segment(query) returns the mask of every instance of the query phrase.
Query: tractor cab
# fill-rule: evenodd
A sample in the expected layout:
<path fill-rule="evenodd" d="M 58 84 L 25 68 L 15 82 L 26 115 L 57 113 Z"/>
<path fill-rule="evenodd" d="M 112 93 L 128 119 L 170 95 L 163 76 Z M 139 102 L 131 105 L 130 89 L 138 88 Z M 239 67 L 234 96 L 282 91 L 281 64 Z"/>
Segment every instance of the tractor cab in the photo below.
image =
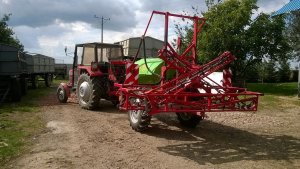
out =
<path fill-rule="evenodd" d="M 87 43 L 83 44 L 77 44 L 75 47 L 74 65 L 77 66 L 87 66 L 91 67 L 94 71 L 99 68 L 101 69 L 104 66 L 108 64 L 112 61 L 122 61 L 124 57 L 123 53 L 123 49 L 121 45 L 114 44 L 98 43 Z"/>
<path fill-rule="evenodd" d="M 88 109 L 93 109 L 97 107 L 100 99 L 105 99 L 117 104 L 116 89 L 113 83 L 123 83 L 125 79 L 125 69 L 126 59 L 123 54 L 123 49 L 121 45 L 115 44 L 99 43 L 93 42 L 95 43 L 89 43 L 79 44 L 75 45 L 74 57 L 73 66 L 69 73 L 69 83 L 64 83 L 60 84 L 57 92 L 58 100 L 65 103 L 73 90 L 75 92 L 79 100 L 81 107 Z"/>
<path fill-rule="evenodd" d="M 102 43 L 95 43 L 97 42 L 93 43 L 77 44 L 75 47 L 75 58 L 78 59 L 78 64 L 83 65 L 91 65 L 92 62 L 103 63 L 107 63 L 111 61 L 112 60 L 122 60 L 124 56 L 123 55 L 122 45 Z"/>
<path fill-rule="evenodd" d="M 124 68 L 123 59 L 124 61 L 123 49 L 121 45 L 114 44 L 100 43 L 91 43 L 77 44 L 75 47 L 73 68 L 74 74 L 74 78 L 72 73 L 70 73 L 70 79 L 76 88 L 79 75 L 86 72 L 89 76 L 94 77 L 107 76 L 111 76 L 113 81 L 118 81 L 122 82 L 124 80 L 118 76 L 120 67 Z"/>

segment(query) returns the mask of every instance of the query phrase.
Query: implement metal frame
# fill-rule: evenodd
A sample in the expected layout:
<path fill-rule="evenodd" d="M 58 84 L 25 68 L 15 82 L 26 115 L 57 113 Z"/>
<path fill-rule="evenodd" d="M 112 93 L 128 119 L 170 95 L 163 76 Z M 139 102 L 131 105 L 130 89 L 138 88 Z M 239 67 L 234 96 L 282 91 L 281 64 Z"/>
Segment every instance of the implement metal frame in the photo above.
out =
<path fill-rule="evenodd" d="M 196 62 L 197 56 L 196 52 L 197 44 L 197 38 L 206 21 L 204 18 L 200 18 L 196 16 L 189 16 L 174 14 L 166 12 L 153 11 L 143 36 L 145 36 L 152 19 L 153 15 L 162 15 L 165 17 L 164 38 L 164 47 L 159 52 L 159 57 L 164 60 L 165 64 L 162 68 L 161 75 L 161 81 L 159 85 L 117 84 L 114 85 L 119 88 L 118 92 L 120 103 L 119 108 L 123 110 L 143 110 L 150 115 L 167 112 L 177 113 L 180 112 L 197 114 L 203 116 L 208 112 L 237 111 L 256 111 L 258 104 L 258 97 L 263 94 L 260 93 L 248 91 L 244 88 L 230 87 L 223 86 L 217 83 L 212 79 L 207 76 L 212 73 L 225 68 L 227 66 L 236 58 L 229 52 L 225 52 L 213 60 L 206 64 L 202 65 L 197 65 Z M 187 47 L 182 54 L 177 53 L 175 49 L 168 43 L 169 17 L 175 17 L 193 20 L 194 25 L 193 32 L 194 30 L 193 38 L 191 42 Z M 170 80 L 166 80 L 166 72 L 169 70 L 176 70 L 176 77 Z"/>

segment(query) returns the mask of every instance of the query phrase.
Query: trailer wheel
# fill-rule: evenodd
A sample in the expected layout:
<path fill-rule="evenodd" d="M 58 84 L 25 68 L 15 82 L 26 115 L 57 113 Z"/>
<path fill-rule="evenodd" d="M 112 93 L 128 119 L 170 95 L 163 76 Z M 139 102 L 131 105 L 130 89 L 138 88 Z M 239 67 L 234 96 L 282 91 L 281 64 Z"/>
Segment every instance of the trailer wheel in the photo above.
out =
<path fill-rule="evenodd" d="M 13 102 L 19 102 L 21 99 L 22 94 L 21 89 L 20 80 L 18 79 L 13 79 L 11 83 L 11 98 Z"/>
<path fill-rule="evenodd" d="M 45 83 L 46 87 L 50 87 L 52 83 L 52 75 L 48 74 L 46 74 L 45 77 L 44 81 L 45 79 Z"/>
<path fill-rule="evenodd" d="M 144 112 L 146 111 L 142 110 L 129 110 L 128 113 L 130 124 L 130 125 L 132 128 L 134 130 L 139 132 L 147 130 L 149 126 L 151 120 L 151 116 Z"/>
<path fill-rule="evenodd" d="M 194 114 L 188 113 L 176 113 L 177 115 L 177 117 L 182 126 L 190 128 L 195 128 L 203 118 L 200 116 Z"/>
<path fill-rule="evenodd" d="M 28 86 L 28 82 L 26 78 L 21 78 L 21 87 L 22 95 L 26 95 L 27 94 Z"/>
<path fill-rule="evenodd" d="M 31 76 L 32 88 L 34 89 L 38 88 L 38 75 L 33 75 Z"/>
<path fill-rule="evenodd" d="M 57 97 L 60 103 L 66 103 L 68 99 L 68 96 L 65 89 L 63 85 L 59 85 L 58 89 L 57 90 Z"/>
<path fill-rule="evenodd" d="M 96 109 L 99 105 L 99 101 L 101 97 L 101 89 L 100 84 L 101 86 L 100 79 L 96 77 L 92 77 L 92 78 L 87 74 L 81 74 L 79 78 L 77 87 L 76 91 L 78 98 L 80 106 L 85 109 L 92 110 Z"/>

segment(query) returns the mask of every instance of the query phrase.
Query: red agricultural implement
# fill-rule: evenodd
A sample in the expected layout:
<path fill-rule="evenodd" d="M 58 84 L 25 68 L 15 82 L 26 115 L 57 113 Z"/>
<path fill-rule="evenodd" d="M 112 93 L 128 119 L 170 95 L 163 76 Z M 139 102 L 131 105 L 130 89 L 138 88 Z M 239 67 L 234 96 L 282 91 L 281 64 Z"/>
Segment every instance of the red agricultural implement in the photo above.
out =
<path fill-rule="evenodd" d="M 82 68 L 85 66 L 75 66 L 73 70 L 72 84 L 62 84 L 58 90 L 58 96 L 59 100 L 66 101 L 65 97 L 69 95 L 69 89 L 73 86 L 75 81 L 74 75 L 76 72 L 80 75 L 78 79 L 76 90 L 80 105 L 84 108 L 94 108 L 98 103 L 100 98 L 105 98 L 112 101 L 116 104 L 118 103 L 120 109 L 128 111 L 129 119 L 131 127 L 137 131 L 142 131 L 147 129 L 151 120 L 151 116 L 160 113 L 176 113 L 181 124 L 188 127 L 195 127 L 205 116 L 205 112 L 242 111 L 257 111 L 259 93 L 248 91 L 244 88 L 231 87 L 230 73 L 228 66 L 236 58 L 229 52 L 225 52 L 208 63 L 203 65 L 197 65 L 196 62 L 197 37 L 205 23 L 205 19 L 194 16 L 189 16 L 153 11 L 141 41 L 140 47 L 144 44 L 143 37 L 145 37 L 153 15 L 163 15 L 165 19 L 164 46 L 159 52 L 159 57 L 165 62 L 160 71 L 160 79 L 157 84 L 147 85 L 138 83 L 139 73 L 139 66 L 135 64 L 139 51 L 133 60 L 123 59 L 116 61 L 108 58 L 108 66 L 106 70 L 101 67 L 102 62 L 92 60 L 91 65 L 92 69 Z M 192 20 L 194 24 L 194 32 L 192 41 L 182 53 L 177 52 L 168 41 L 168 37 L 169 21 L 170 17 L 177 17 Z M 208 75 L 221 70 L 224 72 L 223 84 L 218 83 Z M 169 71 L 175 72 L 172 78 L 166 77 Z M 147 59 L 144 58 L 147 69 L 151 72 L 147 63 Z M 115 71 L 117 66 L 119 66 L 118 71 Z M 96 76 L 95 71 L 100 71 Z M 102 93 L 97 97 L 97 92 Z M 106 79 L 105 83 L 100 79 Z M 94 88 L 99 85 L 103 87 Z M 115 98 L 119 98 L 117 102 Z M 75 58 L 77 56 L 75 51 Z"/>

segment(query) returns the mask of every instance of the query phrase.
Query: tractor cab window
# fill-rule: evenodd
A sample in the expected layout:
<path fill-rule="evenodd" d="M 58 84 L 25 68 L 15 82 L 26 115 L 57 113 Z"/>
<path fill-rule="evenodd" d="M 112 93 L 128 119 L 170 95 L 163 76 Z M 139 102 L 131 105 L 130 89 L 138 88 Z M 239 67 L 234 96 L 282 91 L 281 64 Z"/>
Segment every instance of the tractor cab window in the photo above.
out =
<path fill-rule="evenodd" d="M 84 47 L 82 62 L 83 65 L 90 65 L 91 63 L 91 62 L 95 61 L 95 51 L 93 47 Z"/>
<path fill-rule="evenodd" d="M 111 48 L 110 53 L 110 60 L 120 60 L 120 57 L 122 60 L 121 56 L 122 58 L 122 50 L 119 46 L 118 48 Z"/>
<path fill-rule="evenodd" d="M 77 56 L 77 60 L 75 62 L 75 66 L 79 65 L 77 64 L 82 64 L 83 51 L 83 47 L 78 47 L 76 48 Z"/>
<path fill-rule="evenodd" d="M 96 49 L 99 51 L 97 51 L 98 55 L 98 61 L 103 62 L 109 62 L 109 60 L 114 60 L 121 59 L 119 58 L 123 55 L 122 54 L 121 48 L 112 47 L 110 48 L 100 48 Z"/>
<path fill-rule="evenodd" d="M 108 62 L 108 58 L 109 56 L 107 54 L 107 50 L 110 48 L 99 48 L 97 49 L 98 57 L 98 61 L 101 62 Z"/>

